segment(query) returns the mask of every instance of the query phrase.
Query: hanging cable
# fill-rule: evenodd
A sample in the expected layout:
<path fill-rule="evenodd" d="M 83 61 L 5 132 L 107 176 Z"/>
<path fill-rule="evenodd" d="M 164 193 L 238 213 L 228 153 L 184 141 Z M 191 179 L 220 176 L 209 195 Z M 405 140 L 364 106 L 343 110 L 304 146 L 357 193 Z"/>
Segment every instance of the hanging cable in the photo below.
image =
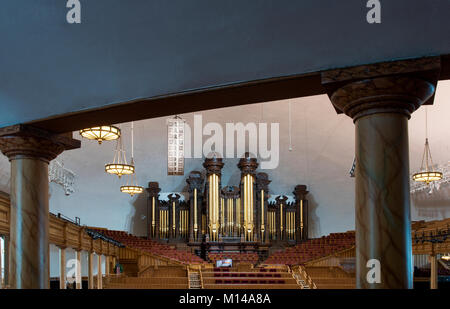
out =
<path fill-rule="evenodd" d="M 134 158 L 134 122 L 131 122 L 131 157 L 133 161 Z"/>

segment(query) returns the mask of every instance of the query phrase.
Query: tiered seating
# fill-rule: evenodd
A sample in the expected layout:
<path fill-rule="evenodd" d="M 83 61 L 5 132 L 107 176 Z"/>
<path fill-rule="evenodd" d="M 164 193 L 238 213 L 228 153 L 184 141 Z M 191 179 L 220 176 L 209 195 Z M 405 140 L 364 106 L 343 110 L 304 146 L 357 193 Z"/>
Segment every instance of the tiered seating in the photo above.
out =
<path fill-rule="evenodd" d="M 346 272 L 340 268 L 335 266 L 306 266 L 306 271 L 316 285 L 318 289 L 356 289 L 356 284 L 354 275 L 350 274 Z"/>
<path fill-rule="evenodd" d="M 234 268 L 214 268 L 214 270 L 202 272 L 203 282 L 204 288 L 209 289 L 297 289 L 301 288 L 289 272 L 285 269 L 275 269 L 257 268 L 247 272 L 241 272 Z"/>
<path fill-rule="evenodd" d="M 231 252 L 229 253 L 210 253 L 208 256 L 209 260 L 215 264 L 217 260 L 232 259 L 234 263 L 249 263 L 253 264 L 257 263 L 259 258 L 257 253 L 245 253 Z"/>
<path fill-rule="evenodd" d="M 316 239 L 312 239 L 284 250 L 273 253 L 264 263 L 267 264 L 276 264 L 299 265 L 318 258 L 326 256 L 345 249 L 350 248 L 355 245 L 355 233 L 353 232 L 339 233 L 335 233 Z"/>
<path fill-rule="evenodd" d="M 126 277 L 110 278 L 109 282 L 105 283 L 104 288 L 109 289 L 188 289 L 189 287 L 187 274 L 187 270 L 183 267 L 162 266 L 153 269 L 149 269 L 146 276 L 142 277 Z"/>
<path fill-rule="evenodd" d="M 186 264 L 199 264 L 208 263 L 199 257 L 186 250 L 178 250 L 174 247 L 166 244 L 162 244 L 157 242 L 153 240 L 144 239 L 139 237 L 134 236 L 123 231 L 105 230 L 97 230 L 102 234 L 118 241 L 129 247 L 147 252 L 164 257 Z"/>

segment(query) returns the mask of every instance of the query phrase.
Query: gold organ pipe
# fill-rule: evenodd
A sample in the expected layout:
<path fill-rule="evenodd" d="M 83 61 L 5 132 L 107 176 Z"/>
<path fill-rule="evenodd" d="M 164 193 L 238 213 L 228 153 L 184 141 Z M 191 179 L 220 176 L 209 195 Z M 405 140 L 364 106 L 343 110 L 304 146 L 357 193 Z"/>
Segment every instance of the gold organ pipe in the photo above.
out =
<path fill-rule="evenodd" d="M 155 224 L 155 197 L 152 197 L 152 225 L 154 228 Z"/>
<path fill-rule="evenodd" d="M 194 232 L 196 233 L 198 229 L 197 220 L 197 190 L 198 189 L 194 188 L 194 225 L 193 229 L 194 227 Z M 195 238 L 195 235 L 194 236 Z"/>
<path fill-rule="evenodd" d="M 215 218 L 216 236 L 215 234 L 216 241 L 219 231 L 219 199 L 218 192 L 217 179 L 217 175 L 214 175 L 214 200 Z"/>
<path fill-rule="evenodd" d="M 250 191 L 249 196 L 249 220 L 252 228 L 250 234 L 251 239 L 253 240 L 253 206 L 254 208 L 253 201 L 253 176 L 249 175 L 249 187 Z"/>
<path fill-rule="evenodd" d="M 215 239 L 214 238 L 213 230 L 214 222 L 213 202 L 214 188 L 214 174 L 213 174 L 209 176 L 209 194 L 208 199 L 209 205 L 208 209 L 209 213 L 209 229 L 211 240 Z"/>
<path fill-rule="evenodd" d="M 283 239 L 283 204 L 280 204 L 280 228 L 281 234 L 280 239 Z"/>
<path fill-rule="evenodd" d="M 176 231 L 176 219 L 175 206 L 175 202 L 173 202 L 172 205 L 172 211 L 173 209 L 172 217 L 173 215 L 172 222 L 172 231 L 175 235 Z"/>
<path fill-rule="evenodd" d="M 165 210 L 164 213 L 164 223 L 165 237 L 168 238 L 168 214 L 169 210 Z"/>
<path fill-rule="evenodd" d="M 216 192 L 216 176 L 214 173 L 213 178 L 213 203 L 214 223 L 215 231 L 214 235 L 215 237 L 217 232 L 218 234 L 217 214 L 218 210 L 218 206 Z"/>
<path fill-rule="evenodd" d="M 244 188 L 243 205 L 244 219 L 243 217 L 244 223 L 244 234 L 247 235 L 247 206 L 248 202 L 247 197 L 248 199 L 247 189 L 248 191 L 247 183 L 246 178 L 247 180 L 247 176 L 244 176 Z"/>
<path fill-rule="evenodd" d="M 290 215 L 291 227 L 290 225 L 291 235 L 291 240 L 293 237 L 293 229 L 294 223 L 292 219 L 293 219 L 293 214 L 291 211 Z"/>
<path fill-rule="evenodd" d="M 303 220 L 303 200 L 300 200 L 300 223 L 301 237 L 303 237 L 303 229 L 304 225 Z"/>
<path fill-rule="evenodd" d="M 238 234 L 240 234 L 241 223 L 241 219 L 240 202 L 240 198 L 237 198 L 236 203 L 236 208 L 237 206 L 236 210 L 237 218 L 236 222 L 237 220 L 238 230 Z"/>
<path fill-rule="evenodd" d="M 263 228 L 264 226 L 264 190 L 261 190 L 261 224 Z"/>
<path fill-rule="evenodd" d="M 293 222 L 293 238 L 295 241 L 296 237 L 296 226 L 295 217 L 295 213 L 292 214 L 293 220 L 292 218 Z"/>
<path fill-rule="evenodd" d="M 292 212 L 289 212 L 289 238 L 292 238 Z"/>
<path fill-rule="evenodd" d="M 223 215 L 225 214 L 224 211 L 224 199 L 222 198 L 221 197 L 220 202 L 221 211 L 220 214 L 221 216 L 220 220 L 221 224 L 221 228 L 220 229 L 222 234 L 224 233 L 224 229 L 225 225 L 224 220 L 225 216 Z"/>
<path fill-rule="evenodd" d="M 245 195 L 244 213 L 244 217 L 245 225 L 244 224 L 245 231 L 245 235 L 247 235 L 246 239 L 248 238 L 248 234 L 249 218 L 248 212 L 249 206 L 249 190 L 248 175 L 246 175 L 244 179 L 245 187 L 244 195 Z"/>

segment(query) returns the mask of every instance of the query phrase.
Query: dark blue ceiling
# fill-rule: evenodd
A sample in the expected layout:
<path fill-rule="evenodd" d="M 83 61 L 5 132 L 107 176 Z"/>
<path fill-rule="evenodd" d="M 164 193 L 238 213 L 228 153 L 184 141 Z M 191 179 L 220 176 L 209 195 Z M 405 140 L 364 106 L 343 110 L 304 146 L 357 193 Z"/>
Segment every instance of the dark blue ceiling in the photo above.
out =
<path fill-rule="evenodd" d="M 366 1 L 362 0 L 219 0 L 81 0 L 82 24 L 70 24 L 66 22 L 66 0 L 2 0 L 0 6 L 0 127 L 96 108 L 127 101 L 244 82 L 306 73 L 332 68 L 430 55 L 450 54 L 450 0 L 396 0 L 382 1 L 382 24 L 370 24 L 366 23 Z"/>

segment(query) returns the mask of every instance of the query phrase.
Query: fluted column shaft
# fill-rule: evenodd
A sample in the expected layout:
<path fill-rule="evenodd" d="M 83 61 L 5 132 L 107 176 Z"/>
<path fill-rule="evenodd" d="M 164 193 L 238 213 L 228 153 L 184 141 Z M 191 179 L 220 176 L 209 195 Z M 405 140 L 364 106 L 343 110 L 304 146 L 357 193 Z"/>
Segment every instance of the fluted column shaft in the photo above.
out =
<path fill-rule="evenodd" d="M 355 187 L 356 249 L 356 288 L 411 288 L 413 278 L 410 209 L 408 128 L 408 120 L 413 112 L 433 96 L 440 67 L 439 57 L 422 59 L 384 63 L 326 72 L 322 73 L 322 82 L 326 88 L 333 104 L 338 112 L 342 112 L 354 119 L 356 138 L 355 144 L 356 160 Z"/>

